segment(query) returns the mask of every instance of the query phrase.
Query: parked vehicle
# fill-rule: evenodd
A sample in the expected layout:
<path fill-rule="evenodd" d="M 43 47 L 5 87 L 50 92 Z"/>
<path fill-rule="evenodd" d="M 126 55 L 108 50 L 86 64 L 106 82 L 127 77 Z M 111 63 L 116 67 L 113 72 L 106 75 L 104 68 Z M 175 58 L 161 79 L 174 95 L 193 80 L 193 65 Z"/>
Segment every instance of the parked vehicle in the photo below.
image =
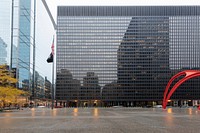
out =
<path fill-rule="evenodd" d="M 154 108 L 162 108 L 162 105 L 155 105 Z"/>

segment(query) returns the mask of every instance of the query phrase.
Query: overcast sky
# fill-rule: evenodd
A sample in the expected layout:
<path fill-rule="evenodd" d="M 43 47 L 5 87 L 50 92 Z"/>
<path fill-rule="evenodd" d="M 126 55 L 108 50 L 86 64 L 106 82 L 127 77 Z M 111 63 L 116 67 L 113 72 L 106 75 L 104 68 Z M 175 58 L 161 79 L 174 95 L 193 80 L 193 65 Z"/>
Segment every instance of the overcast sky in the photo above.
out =
<path fill-rule="evenodd" d="M 53 38 L 53 35 L 57 34 L 55 30 L 54 32 L 53 26 L 45 9 L 41 1 L 37 1 L 37 16 L 36 41 L 37 45 L 36 50 L 36 68 L 42 76 L 47 76 L 50 81 L 51 81 L 51 71 L 52 64 L 50 64 L 46 63 L 46 60 L 49 55 L 51 51 L 51 46 Z M 57 6 L 61 6 L 59 5 L 66 6 L 146 6 L 151 5 L 158 6 L 185 5 L 200 5 L 200 0 L 46 0 L 46 1 L 55 20 L 56 23 L 57 19 Z"/>
<path fill-rule="evenodd" d="M 46 1 L 49 6 L 50 10 L 51 10 L 54 17 L 56 18 L 56 7 L 60 5 L 69 6 L 107 6 L 137 6 L 144 5 L 142 6 L 149 5 L 158 5 L 156 6 L 163 5 L 200 5 L 200 0 L 46 0 Z"/>

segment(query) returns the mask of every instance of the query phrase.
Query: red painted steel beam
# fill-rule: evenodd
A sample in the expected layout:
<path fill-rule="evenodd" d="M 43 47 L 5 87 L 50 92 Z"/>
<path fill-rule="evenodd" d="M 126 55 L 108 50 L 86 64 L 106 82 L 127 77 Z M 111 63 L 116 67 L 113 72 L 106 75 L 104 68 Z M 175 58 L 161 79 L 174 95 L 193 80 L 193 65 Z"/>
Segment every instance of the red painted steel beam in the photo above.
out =
<path fill-rule="evenodd" d="M 163 109 L 167 109 L 166 108 L 168 101 L 177 88 L 183 83 L 188 80 L 192 78 L 194 78 L 200 76 L 200 71 L 194 70 L 187 70 L 180 72 L 171 78 L 168 83 L 165 90 L 163 100 Z M 168 93 L 171 83 L 177 78 L 183 75 L 184 75 L 185 75 L 185 77 L 178 81 L 172 88 L 169 93 Z"/>

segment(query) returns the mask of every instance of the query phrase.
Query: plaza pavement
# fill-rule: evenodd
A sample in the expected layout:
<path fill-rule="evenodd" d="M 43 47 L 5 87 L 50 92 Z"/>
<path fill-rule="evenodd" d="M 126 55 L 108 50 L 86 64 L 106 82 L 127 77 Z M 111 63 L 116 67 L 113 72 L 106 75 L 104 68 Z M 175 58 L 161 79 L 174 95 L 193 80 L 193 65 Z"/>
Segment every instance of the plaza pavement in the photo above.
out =
<path fill-rule="evenodd" d="M 200 111 L 195 108 L 169 108 L 165 110 L 158 108 L 67 108 L 55 109 L 51 110 L 50 108 L 35 108 L 31 109 L 26 109 L 18 111 L 8 112 L 4 112 L 0 113 L 0 133 L 200 133 Z"/>

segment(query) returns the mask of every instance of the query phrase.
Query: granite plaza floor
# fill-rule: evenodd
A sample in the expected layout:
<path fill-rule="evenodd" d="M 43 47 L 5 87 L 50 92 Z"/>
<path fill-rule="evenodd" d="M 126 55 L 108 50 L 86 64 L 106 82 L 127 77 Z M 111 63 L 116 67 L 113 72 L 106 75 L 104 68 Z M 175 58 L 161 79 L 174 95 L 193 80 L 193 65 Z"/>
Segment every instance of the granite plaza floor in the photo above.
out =
<path fill-rule="evenodd" d="M 195 108 L 169 108 L 165 110 L 158 108 L 68 108 L 56 109 L 52 110 L 48 108 L 35 108 L 31 109 L 26 109 L 18 111 L 10 112 L 4 112 L 0 113 L 0 133 L 200 133 L 200 111 Z"/>

